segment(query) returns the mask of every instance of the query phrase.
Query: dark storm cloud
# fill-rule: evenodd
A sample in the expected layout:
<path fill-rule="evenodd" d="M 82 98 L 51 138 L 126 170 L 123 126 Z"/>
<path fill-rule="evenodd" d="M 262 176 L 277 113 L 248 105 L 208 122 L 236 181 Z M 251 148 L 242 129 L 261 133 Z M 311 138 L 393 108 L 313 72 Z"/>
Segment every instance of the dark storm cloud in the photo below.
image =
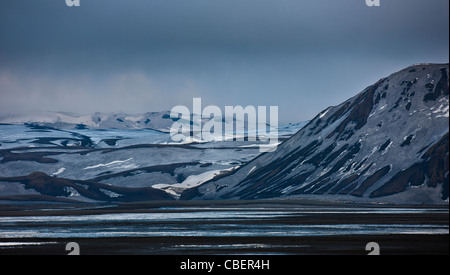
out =
<path fill-rule="evenodd" d="M 329 105 L 339 103 L 387 74 L 417 62 L 448 62 L 448 0 L 384 0 L 381 7 L 367 7 L 364 0 L 216 0 L 81 0 L 81 6 L 68 8 L 63 0 L 3 0 L 0 9 L 0 77 L 1 109 L 11 111 L 45 108 L 54 110 L 87 111 L 145 111 L 165 109 L 177 104 L 188 104 L 193 96 L 202 96 L 207 104 L 254 105 L 280 105 L 280 116 L 290 120 L 308 119 Z M 37 100 L 32 104 L 23 97 Z"/>

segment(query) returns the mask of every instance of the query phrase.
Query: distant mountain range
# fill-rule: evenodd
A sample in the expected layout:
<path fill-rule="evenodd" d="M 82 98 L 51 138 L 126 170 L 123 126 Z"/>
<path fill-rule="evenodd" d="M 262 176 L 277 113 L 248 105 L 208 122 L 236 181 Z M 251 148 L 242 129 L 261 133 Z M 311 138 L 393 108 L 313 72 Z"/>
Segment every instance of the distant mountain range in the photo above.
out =
<path fill-rule="evenodd" d="M 220 174 L 229 172 L 257 156 L 260 152 L 259 147 L 265 141 L 258 140 L 252 141 L 227 139 L 222 141 L 210 141 L 174 142 L 165 128 L 155 127 L 158 131 L 148 128 L 138 128 L 142 122 L 148 125 L 145 121 L 152 115 L 152 121 L 160 121 L 160 125 L 169 120 L 164 113 L 149 113 L 143 116 L 133 116 L 122 114 L 97 114 L 101 119 L 97 120 L 95 115 L 84 117 L 59 113 L 44 113 L 44 115 L 32 117 L 9 118 L 6 123 L 0 124 L 0 204 L 19 203 L 23 204 L 39 202 L 75 203 L 80 202 L 124 202 L 156 200 L 173 200 L 178 198 L 184 190 L 194 187 Z M 286 140 L 307 123 L 305 122 L 279 126 L 279 141 Z"/>
<path fill-rule="evenodd" d="M 0 123 L 7 124 L 28 124 L 49 127 L 59 129 L 72 129 L 76 128 L 81 129 L 87 128 L 92 129 L 120 129 L 124 130 L 133 129 L 151 129 L 160 131 L 169 132 L 173 121 L 170 117 L 170 111 L 164 111 L 162 112 L 150 112 L 142 114 L 132 115 L 124 113 L 96 113 L 92 115 L 86 115 L 82 116 L 70 113 L 62 112 L 46 112 L 32 113 L 24 115 L 12 115 L 0 117 Z"/>
<path fill-rule="evenodd" d="M 449 64 L 420 64 L 412 66 L 381 79 L 355 96 L 337 106 L 330 107 L 321 112 L 296 134 L 279 146 L 276 152 L 263 154 L 234 171 L 186 191 L 182 194 L 181 199 L 259 199 L 282 198 L 314 198 L 327 200 L 342 199 L 352 201 L 388 201 L 398 203 L 448 203 L 449 191 Z"/>

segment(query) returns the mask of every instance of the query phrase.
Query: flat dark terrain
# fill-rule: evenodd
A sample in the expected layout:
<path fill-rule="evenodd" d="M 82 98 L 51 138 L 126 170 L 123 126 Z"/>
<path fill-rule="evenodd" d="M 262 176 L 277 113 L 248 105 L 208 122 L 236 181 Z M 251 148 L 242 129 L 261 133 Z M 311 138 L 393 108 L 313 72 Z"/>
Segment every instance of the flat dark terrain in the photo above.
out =
<path fill-rule="evenodd" d="M 45 205 L 0 205 L 0 255 L 63 255 L 69 253 L 65 248 L 69 242 L 75 242 L 79 244 L 82 255 L 275 255 L 364 255 L 368 253 L 365 248 L 367 243 L 374 242 L 379 243 L 381 255 L 449 255 L 449 219 L 448 206 L 424 206 L 355 204 L 304 201 L 244 201 L 156 202 L 109 205 L 75 204 Z"/>
<path fill-rule="evenodd" d="M 448 235 L 385 235 L 381 236 L 363 235 L 304 237 L 179 237 L 137 237 L 103 238 L 59 239 L 27 239 L 26 242 L 46 243 L 47 244 L 17 246 L 13 248 L 0 248 L 0 255 L 65 255 L 70 252 L 64 250 L 69 242 L 77 242 L 80 247 L 80 255 L 225 255 L 344 255 L 365 255 L 370 252 L 365 250 L 367 242 L 376 241 L 380 246 L 380 255 L 449 255 L 449 239 Z M 24 242 L 24 239 L 1 239 L 2 242 Z"/>

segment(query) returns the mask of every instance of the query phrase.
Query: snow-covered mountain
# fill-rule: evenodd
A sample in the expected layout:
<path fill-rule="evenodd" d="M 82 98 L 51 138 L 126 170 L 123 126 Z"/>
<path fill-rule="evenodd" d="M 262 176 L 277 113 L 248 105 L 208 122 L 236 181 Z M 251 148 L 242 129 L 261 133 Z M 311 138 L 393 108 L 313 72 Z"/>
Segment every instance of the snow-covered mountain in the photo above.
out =
<path fill-rule="evenodd" d="M 230 139 L 207 141 L 199 140 L 174 142 L 168 131 L 173 122 L 168 112 L 151 113 L 135 116 L 124 114 L 103 114 L 97 113 L 92 116 L 81 116 L 65 113 L 46 113 L 9 117 L 0 121 L 0 203 L 13 201 L 27 203 L 31 201 L 81 202 L 110 202 L 125 201 L 170 200 L 177 199 L 184 190 L 194 187 L 224 173 L 228 173 L 260 154 L 259 146 L 267 144 L 262 140 L 249 140 L 237 141 Z M 286 140 L 298 131 L 306 122 L 278 126 L 278 141 Z M 234 133 L 223 132 L 226 138 Z M 236 135 L 245 135 L 245 131 Z"/>
<path fill-rule="evenodd" d="M 96 113 L 92 115 L 86 115 L 82 116 L 64 112 L 47 112 L 31 113 L 23 115 L 12 115 L 0 117 L 0 123 L 7 124 L 14 124 L 18 125 L 27 124 L 31 124 L 59 129 L 71 129 L 76 128 L 81 129 L 85 128 L 94 129 L 121 129 L 125 130 L 132 129 L 151 129 L 160 131 L 169 132 L 173 121 L 170 117 L 170 111 L 165 111 L 163 112 L 150 112 L 142 114 L 133 115 L 122 113 Z"/>
<path fill-rule="evenodd" d="M 346 199 L 356 201 L 387 201 L 399 203 L 448 203 L 449 191 L 449 64 L 419 64 L 407 68 L 380 80 L 352 98 L 337 106 L 330 107 L 320 113 L 296 134 L 279 146 L 275 152 L 262 155 L 226 176 L 214 179 L 184 193 L 181 199 L 247 199 L 309 197 L 329 199 Z"/>

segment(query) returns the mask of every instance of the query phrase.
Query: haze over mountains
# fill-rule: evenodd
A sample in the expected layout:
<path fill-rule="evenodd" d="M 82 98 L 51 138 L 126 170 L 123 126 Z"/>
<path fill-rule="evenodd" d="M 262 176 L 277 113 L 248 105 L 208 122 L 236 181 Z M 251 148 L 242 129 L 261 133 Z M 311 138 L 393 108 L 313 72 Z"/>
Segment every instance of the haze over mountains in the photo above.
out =
<path fill-rule="evenodd" d="M 307 198 L 334 200 L 405 203 L 448 203 L 449 191 L 449 64 L 421 64 L 412 66 L 381 79 L 360 93 L 340 104 L 323 110 L 304 127 L 303 123 L 288 125 L 279 129 L 282 143 L 275 152 L 259 155 L 258 142 L 228 140 L 224 141 L 186 144 L 171 142 L 168 132 L 173 122 L 168 111 L 131 115 L 121 113 L 80 116 L 64 113 L 46 113 L 4 117 L 0 118 L 0 201 L 121 202 L 154 200 L 243 199 L 274 199 Z"/>
<path fill-rule="evenodd" d="M 235 171 L 229 176 L 214 180 L 183 193 L 182 199 L 257 199 L 307 197 L 335 200 L 339 198 L 354 201 L 388 201 L 398 203 L 448 203 L 449 191 L 449 95 L 448 64 L 419 64 L 405 69 L 380 80 L 352 98 L 337 106 L 330 107 L 320 113 L 295 135 L 279 146 L 277 152 L 262 155 Z"/>

